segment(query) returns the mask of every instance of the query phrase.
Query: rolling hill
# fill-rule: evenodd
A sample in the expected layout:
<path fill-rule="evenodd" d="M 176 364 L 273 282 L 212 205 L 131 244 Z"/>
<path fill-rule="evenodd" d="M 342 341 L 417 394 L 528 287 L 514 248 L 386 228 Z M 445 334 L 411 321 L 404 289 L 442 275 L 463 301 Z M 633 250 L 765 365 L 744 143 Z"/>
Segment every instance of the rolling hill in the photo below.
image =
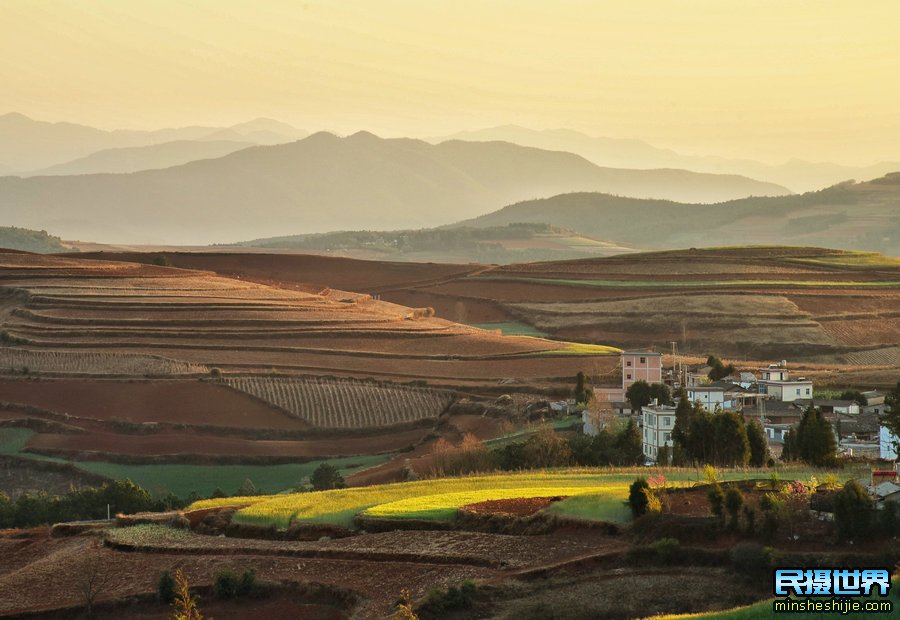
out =
<path fill-rule="evenodd" d="M 63 244 L 61 239 L 51 235 L 44 231 L 38 231 L 13 227 L 0 227 L 0 248 L 31 252 L 48 253 L 69 252 L 73 249 Z"/>
<path fill-rule="evenodd" d="M 579 235 L 570 230 L 562 229 L 543 224 L 511 224 L 504 226 L 482 228 L 464 227 L 393 231 L 360 231 L 286 236 L 255 240 L 221 248 L 242 247 L 269 250 L 290 250 L 367 259 L 454 263 L 480 262 L 485 263 L 508 263 L 539 260 L 561 260 L 593 256 L 602 256 L 634 251 L 630 248 Z"/>
<path fill-rule="evenodd" d="M 900 255 L 900 173 L 895 173 L 868 182 L 856 183 L 848 182 L 815 192 L 792 196 L 747 198 L 713 205 L 692 204 L 658 200 L 641 200 L 594 193 L 575 193 L 514 204 L 492 213 L 459 223 L 463 226 L 489 227 L 521 222 L 545 223 L 621 244 L 647 248 L 669 249 L 694 246 L 760 244 L 817 245 L 843 249 L 877 251 L 890 255 Z"/>
<path fill-rule="evenodd" d="M 106 174 L 56 177 L 0 177 L 0 199 L 7 221 L 14 225 L 52 229 L 65 237 L 124 243 L 211 243 L 284 234 L 285 230 L 298 234 L 351 228 L 405 229 L 446 224 L 520 200 L 578 190 L 603 191 L 626 195 L 717 201 L 738 196 L 787 193 L 784 188 L 739 177 L 707 175 L 675 170 L 626 170 L 597 167 L 579 156 L 501 143 L 446 142 L 436 146 L 410 139 L 382 139 L 363 131 L 345 139 L 323 132 L 293 143 L 248 148 L 217 159 L 197 161 L 170 168 L 117 175 Z"/>
<path fill-rule="evenodd" d="M 194 126 L 147 131 L 135 130 L 118 130 L 108 131 L 74 123 L 38 121 L 18 113 L 0 114 L 0 173 L 5 168 L 9 174 L 25 174 L 85 157 L 101 150 L 149 145 L 177 141 L 234 141 L 267 144 L 286 142 L 304 137 L 306 133 L 283 123 L 269 119 L 258 119 L 230 127 Z"/>
<path fill-rule="evenodd" d="M 304 282 L 372 292 L 380 299 L 403 305 L 434 307 L 438 317 L 511 333 L 539 333 L 567 341 L 608 344 L 620 348 L 669 350 L 671 340 L 677 342 L 680 352 L 704 357 L 711 353 L 760 362 L 785 359 L 806 364 L 807 372 L 823 382 L 832 381 L 836 363 L 853 367 L 840 369 L 845 382 L 888 386 L 896 384 L 900 356 L 900 260 L 877 254 L 804 247 L 736 247 L 623 254 L 618 256 L 497 266 L 382 262 L 295 254 L 268 254 L 165 253 L 170 263 L 183 268 L 209 270 L 244 280 L 273 283 L 285 289 Z M 84 256 L 152 263 L 160 254 L 100 253 Z"/>
<path fill-rule="evenodd" d="M 25 176 L 76 175 L 106 173 L 128 173 L 142 170 L 161 169 L 203 159 L 217 158 L 247 147 L 254 146 L 256 142 L 227 140 L 179 140 L 170 142 L 141 146 L 106 149 L 98 151 L 84 157 L 29 173 Z"/>
<path fill-rule="evenodd" d="M 814 162 L 792 159 L 780 164 L 767 164 L 752 160 L 711 156 L 688 155 L 669 149 L 660 148 L 641 140 L 590 136 L 580 132 L 566 129 L 536 130 L 514 125 L 505 125 L 478 130 L 462 132 L 440 138 L 434 138 L 435 142 L 453 139 L 476 141 L 490 141 L 501 140 L 523 145 L 552 150 L 562 150 L 578 154 L 598 165 L 637 168 L 676 168 L 716 174 L 739 174 L 780 184 L 798 192 L 812 191 L 851 179 L 870 180 L 900 169 L 900 162 L 881 162 L 867 166 L 849 166 L 826 162 Z"/>

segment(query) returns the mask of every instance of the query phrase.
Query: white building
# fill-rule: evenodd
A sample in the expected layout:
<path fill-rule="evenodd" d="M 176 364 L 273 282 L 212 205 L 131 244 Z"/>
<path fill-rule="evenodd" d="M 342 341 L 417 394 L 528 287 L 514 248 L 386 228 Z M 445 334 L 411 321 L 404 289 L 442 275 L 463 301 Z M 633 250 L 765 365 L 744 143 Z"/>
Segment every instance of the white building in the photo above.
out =
<path fill-rule="evenodd" d="M 783 361 L 782 364 L 771 364 L 761 371 L 762 377 L 759 382 L 760 393 L 766 394 L 771 398 L 784 402 L 791 402 L 801 399 L 811 399 L 813 394 L 813 385 L 812 381 L 802 377 L 796 379 L 792 379 Z"/>
<path fill-rule="evenodd" d="M 656 462 L 659 448 L 663 446 L 673 447 L 672 434 L 675 423 L 675 407 L 654 404 L 642 407 L 643 437 L 643 451 L 646 458 L 651 461 Z"/>
<path fill-rule="evenodd" d="M 687 398 L 692 403 L 698 403 L 704 408 L 709 411 L 714 411 L 717 409 L 725 409 L 725 388 L 715 385 L 695 385 L 687 388 Z"/>
<path fill-rule="evenodd" d="M 896 460 L 898 457 L 896 450 L 898 443 L 898 439 L 886 426 L 881 426 L 879 435 L 880 453 L 880 458 L 886 460 Z"/>

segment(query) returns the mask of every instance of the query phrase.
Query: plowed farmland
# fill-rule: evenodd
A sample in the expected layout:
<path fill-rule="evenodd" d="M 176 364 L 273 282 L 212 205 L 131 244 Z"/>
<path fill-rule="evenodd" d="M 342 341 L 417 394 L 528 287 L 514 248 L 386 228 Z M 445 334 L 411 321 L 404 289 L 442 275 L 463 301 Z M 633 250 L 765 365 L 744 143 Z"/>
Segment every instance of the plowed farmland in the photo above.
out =
<path fill-rule="evenodd" d="M 559 339 L 610 345 L 625 349 L 666 348 L 675 340 L 681 352 L 703 356 L 713 353 L 748 360 L 786 359 L 824 363 L 856 363 L 873 367 L 873 377 L 886 368 L 900 367 L 900 322 L 900 260 L 875 254 L 800 247 L 736 247 L 632 254 L 582 260 L 493 266 L 407 265 L 401 277 L 385 263 L 305 256 L 246 257 L 253 266 L 242 271 L 239 257 L 231 254 L 220 266 L 211 255 L 167 254 L 175 265 L 194 266 L 270 281 L 286 288 L 315 278 L 316 270 L 326 270 L 330 286 L 352 288 L 364 272 L 382 300 L 433 307 L 439 317 L 483 326 L 517 323 Z M 131 255 L 129 259 L 150 262 L 154 255 Z"/>

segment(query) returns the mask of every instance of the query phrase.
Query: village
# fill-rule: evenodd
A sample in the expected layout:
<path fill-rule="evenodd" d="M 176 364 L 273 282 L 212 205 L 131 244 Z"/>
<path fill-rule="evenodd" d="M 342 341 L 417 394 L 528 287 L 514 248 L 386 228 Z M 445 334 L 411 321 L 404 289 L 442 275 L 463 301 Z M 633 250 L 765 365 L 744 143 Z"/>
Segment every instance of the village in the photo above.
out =
<path fill-rule="evenodd" d="M 677 404 L 681 398 L 709 413 L 737 413 L 747 423 L 758 422 L 764 433 L 768 451 L 774 458 L 781 458 L 789 431 L 797 428 L 805 412 L 811 408 L 821 413 L 833 432 L 838 452 L 842 458 L 874 463 L 870 479 L 861 481 L 878 505 L 900 500 L 899 465 L 897 461 L 898 437 L 880 421 L 885 409 L 885 394 L 876 390 L 852 390 L 842 394 L 853 398 L 816 398 L 813 381 L 803 376 L 793 376 L 786 359 L 752 371 L 737 372 L 733 366 L 724 367 L 713 355 L 709 359 L 713 364 L 691 366 L 674 364 L 672 368 L 663 368 L 663 354 L 653 351 L 626 351 L 621 354 L 621 385 L 594 387 L 593 406 L 582 411 L 583 433 L 594 436 L 613 420 L 633 420 L 641 429 L 645 465 L 671 465 Z M 634 401 L 645 394 L 671 394 L 670 402 L 661 402 L 657 396 L 638 406 Z M 892 470 L 881 466 L 887 462 L 894 462 Z"/>

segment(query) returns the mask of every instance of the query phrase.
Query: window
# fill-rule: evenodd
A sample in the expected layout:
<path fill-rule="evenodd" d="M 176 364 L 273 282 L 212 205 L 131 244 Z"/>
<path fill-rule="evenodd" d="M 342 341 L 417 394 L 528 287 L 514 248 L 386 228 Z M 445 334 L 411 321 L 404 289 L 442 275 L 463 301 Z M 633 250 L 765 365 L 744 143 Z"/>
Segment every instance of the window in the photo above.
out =
<path fill-rule="evenodd" d="M 630 373 L 629 372 L 626 376 L 627 379 L 630 380 L 632 379 L 632 374 Z"/>
<path fill-rule="evenodd" d="M 800 396 L 801 391 L 798 387 L 796 390 L 796 395 Z"/>
<path fill-rule="evenodd" d="M 640 357 L 640 363 L 642 364 L 646 364 L 646 357 Z"/>
<path fill-rule="evenodd" d="M 664 435 L 664 442 L 669 442 L 671 439 L 671 434 L 670 432 L 666 432 Z"/>
<path fill-rule="evenodd" d="M 663 420 L 663 426 L 665 426 L 667 427 L 671 425 L 671 418 L 667 417 L 664 417 Z"/>
<path fill-rule="evenodd" d="M 810 395 L 810 388 L 806 388 L 805 393 L 807 394 L 805 395 Z"/>
<path fill-rule="evenodd" d="M 632 364 L 631 360 L 626 361 L 626 367 L 631 367 L 632 365 Z"/>

